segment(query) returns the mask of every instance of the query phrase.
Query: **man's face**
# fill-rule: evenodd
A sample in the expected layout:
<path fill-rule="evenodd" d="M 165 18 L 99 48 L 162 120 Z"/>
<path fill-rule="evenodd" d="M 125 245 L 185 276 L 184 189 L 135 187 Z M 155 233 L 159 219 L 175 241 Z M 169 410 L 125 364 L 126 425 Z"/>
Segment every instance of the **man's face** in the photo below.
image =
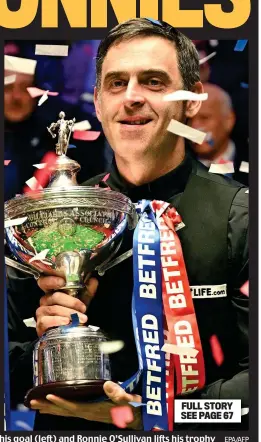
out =
<path fill-rule="evenodd" d="M 177 138 L 166 130 L 172 118 L 180 121 L 184 121 L 184 102 L 163 102 L 163 96 L 176 90 L 183 89 L 183 84 L 177 63 L 177 56 L 175 48 L 171 42 L 163 38 L 153 36 L 136 38 L 116 44 L 110 48 L 103 62 L 100 89 L 95 91 L 95 101 L 97 117 L 101 121 L 105 135 L 116 154 L 123 158 L 141 158 L 149 152 L 157 156 L 157 152 L 173 150 Z"/>
<path fill-rule="evenodd" d="M 191 120 L 190 124 L 193 128 L 201 130 L 209 135 L 205 138 L 210 140 L 202 143 L 201 145 L 197 144 L 193 144 L 193 149 L 197 155 L 198 155 L 203 159 L 214 159 L 223 150 L 224 144 L 228 142 L 230 134 L 233 128 L 234 122 L 234 113 L 222 103 L 222 98 L 217 95 L 219 94 L 205 87 L 205 92 L 208 92 L 208 100 L 202 103 L 202 105 L 196 116 Z"/>
<path fill-rule="evenodd" d="M 28 74 L 16 73 L 9 71 L 5 71 L 5 76 L 16 74 L 16 80 L 15 82 L 4 87 L 4 113 L 6 120 L 13 123 L 20 122 L 26 120 L 30 116 L 33 111 L 35 105 L 35 101 L 30 95 L 26 88 L 32 86 L 34 80 L 33 76 Z"/>

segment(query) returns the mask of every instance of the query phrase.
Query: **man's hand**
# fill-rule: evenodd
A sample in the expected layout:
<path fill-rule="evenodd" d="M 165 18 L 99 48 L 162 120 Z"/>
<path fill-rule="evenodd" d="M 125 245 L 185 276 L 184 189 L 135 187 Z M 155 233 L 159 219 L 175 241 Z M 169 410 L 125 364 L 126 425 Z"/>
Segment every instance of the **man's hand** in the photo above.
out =
<path fill-rule="evenodd" d="M 85 419 L 89 421 L 93 421 L 112 424 L 111 409 L 116 406 L 128 405 L 129 402 L 141 402 L 141 396 L 127 393 L 117 384 L 107 380 L 104 385 L 104 391 L 110 400 L 111 401 L 106 401 L 94 403 L 82 403 L 68 401 L 56 396 L 50 394 L 46 396 L 46 400 L 33 400 L 30 402 L 31 408 L 36 410 L 38 409 L 41 414 L 51 414 L 61 416 L 76 417 Z M 141 430 L 142 426 L 141 413 L 140 408 L 132 408 L 133 414 L 133 421 L 128 426 L 129 429 Z"/>
<path fill-rule="evenodd" d="M 98 281 L 94 278 L 90 278 L 87 282 L 86 289 L 83 294 L 81 300 L 62 292 L 57 291 L 66 284 L 62 278 L 51 276 L 43 276 L 38 279 L 38 286 L 46 293 L 40 300 L 40 306 L 36 312 L 36 317 L 37 321 L 36 326 L 36 330 L 39 337 L 49 328 L 54 326 L 69 325 L 71 314 L 76 313 L 79 315 L 80 322 L 83 323 L 87 322 L 86 310 L 98 287 Z"/>

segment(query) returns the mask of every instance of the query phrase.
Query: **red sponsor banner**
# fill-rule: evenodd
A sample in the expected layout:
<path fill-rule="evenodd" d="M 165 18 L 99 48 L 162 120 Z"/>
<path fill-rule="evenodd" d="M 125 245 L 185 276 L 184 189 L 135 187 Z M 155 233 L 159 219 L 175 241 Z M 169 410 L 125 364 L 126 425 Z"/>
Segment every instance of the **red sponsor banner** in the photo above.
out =
<path fill-rule="evenodd" d="M 205 383 L 205 369 L 204 360 L 196 316 L 185 264 L 180 241 L 175 229 L 182 223 L 181 217 L 173 207 L 170 208 L 168 203 L 157 201 L 153 201 L 152 206 L 156 215 L 160 233 L 161 247 L 162 283 L 162 295 L 166 320 L 165 341 L 168 345 L 169 353 L 166 353 L 166 381 L 169 427 L 170 431 L 173 429 L 174 413 L 174 396 L 194 391 L 203 387 Z M 174 375 L 176 379 L 176 389 L 174 392 Z"/>

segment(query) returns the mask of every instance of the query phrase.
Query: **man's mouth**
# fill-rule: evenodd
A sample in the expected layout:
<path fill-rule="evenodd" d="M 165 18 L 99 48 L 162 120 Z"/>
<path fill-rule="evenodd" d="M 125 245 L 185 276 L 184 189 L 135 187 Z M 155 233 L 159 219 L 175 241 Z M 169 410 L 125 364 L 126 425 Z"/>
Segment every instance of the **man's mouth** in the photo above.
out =
<path fill-rule="evenodd" d="M 136 119 L 138 120 L 134 119 L 136 120 L 121 120 L 120 123 L 126 125 L 145 125 L 152 121 L 151 119 Z"/>

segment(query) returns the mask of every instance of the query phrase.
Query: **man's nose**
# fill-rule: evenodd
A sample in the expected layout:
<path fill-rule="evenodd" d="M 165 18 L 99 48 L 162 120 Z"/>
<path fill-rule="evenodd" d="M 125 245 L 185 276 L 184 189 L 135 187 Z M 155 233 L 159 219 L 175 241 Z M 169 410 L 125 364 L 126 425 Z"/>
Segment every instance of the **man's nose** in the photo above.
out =
<path fill-rule="evenodd" d="M 124 105 L 127 106 L 132 107 L 136 105 L 141 105 L 145 102 L 145 98 L 142 92 L 142 88 L 141 87 L 138 83 L 134 81 L 130 81 L 126 89 L 124 100 Z"/>
<path fill-rule="evenodd" d="M 13 99 L 18 100 L 20 100 L 24 93 L 23 89 L 22 91 L 21 88 L 14 86 L 12 92 Z"/>

